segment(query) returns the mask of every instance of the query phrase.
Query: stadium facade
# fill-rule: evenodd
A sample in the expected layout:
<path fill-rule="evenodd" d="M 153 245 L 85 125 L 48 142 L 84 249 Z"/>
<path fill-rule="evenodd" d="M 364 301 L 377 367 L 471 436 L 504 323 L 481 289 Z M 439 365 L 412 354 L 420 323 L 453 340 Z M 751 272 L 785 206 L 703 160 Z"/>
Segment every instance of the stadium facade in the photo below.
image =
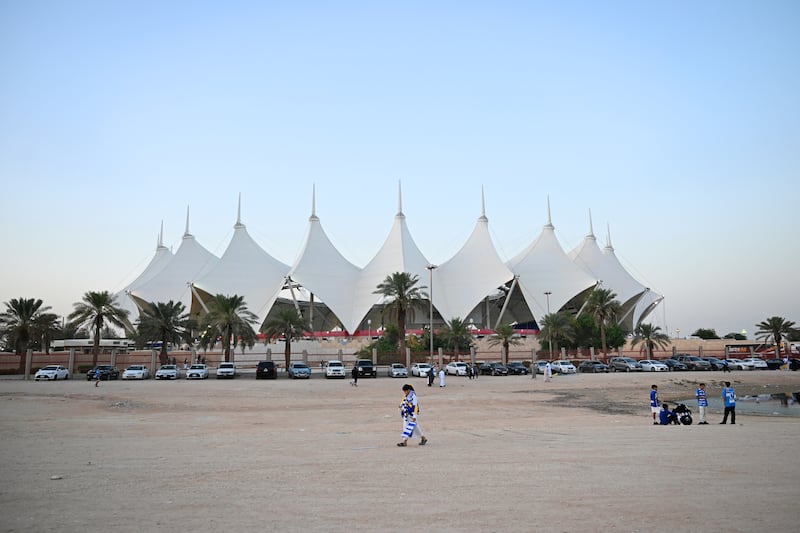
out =
<path fill-rule="evenodd" d="M 589 232 L 575 249 L 566 254 L 556 237 L 548 203 L 547 221 L 537 239 L 509 261 L 501 261 L 490 236 L 482 192 L 481 213 L 469 238 L 454 256 L 436 267 L 421 253 L 408 229 L 402 207 L 402 195 L 398 189 L 398 209 L 389 235 L 376 255 L 361 269 L 342 255 L 327 236 L 316 213 L 316 197 L 312 191 L 312 206 L 305 242 L 295 262 L 289 266 L 271 256 L 252 239 L 241 221 L 241 196 L 233 235 L 221 258 L 205 249 L 189 231 L 189 211 L 181 244 L 174 254 L 163 245 L 163 225 L 153 258 L 141 274 L 116 295 L 117 301 L 135 320 L 141 308 L 151 302 L 181 301 L 195 319 L 203 315 L 213 294 L 240 295 L 262 323 L 282 308 L 294 306 L 320 335 L 335 332 L 346 335 L 383 329 L 385 301 L 373 291 L 392 272 L 407 272 L 419 277 L 419 286 L 433 287 L 434 327 L 454 318 L 461 318 L 476 330 L 492 330 L 502 323 L 536 330 L 536 322 L 548 312 L 565 311 L 579 313 L 592 290 L 597 287 L 613 289 L 622 305 L 621 323 L 631 332 L 664 298 L 637 281 L 617 260 L 609 235 L 604 249 L 598 245 L 589 215 Z M 420 329 L 429 323 L 428 302 L 409 318 L 409 329 Z"/>

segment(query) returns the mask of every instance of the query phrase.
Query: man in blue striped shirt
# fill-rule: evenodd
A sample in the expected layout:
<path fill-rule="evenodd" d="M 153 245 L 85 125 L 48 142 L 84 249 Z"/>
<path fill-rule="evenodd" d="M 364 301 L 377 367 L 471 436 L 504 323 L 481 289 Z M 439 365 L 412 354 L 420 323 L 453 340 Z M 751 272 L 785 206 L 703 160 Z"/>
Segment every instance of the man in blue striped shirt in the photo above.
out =
<path fill-rule="evenodd" d="M 704 383 L 700 383 L 696 392 L 696 397 L 698 405 L 700 416 L 700 425 L 707 425 L 706 416 L 706 411 L 708 404 L 706 392 Z"/>

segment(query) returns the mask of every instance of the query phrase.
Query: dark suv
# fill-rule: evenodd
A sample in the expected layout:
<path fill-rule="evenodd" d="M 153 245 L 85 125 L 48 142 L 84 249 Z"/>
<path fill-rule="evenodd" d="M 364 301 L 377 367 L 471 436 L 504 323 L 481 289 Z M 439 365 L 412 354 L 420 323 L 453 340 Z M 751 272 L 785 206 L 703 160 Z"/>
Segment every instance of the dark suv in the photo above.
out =
<path fill-rule="evenodd" d="M 88 371 L 86 375 L 86 379 L 89 380 L 99 379 L 100 380 L 107 380 L 111 379 L 115 380 L 119 378 L 120 372 L 117 368 L 110 365 L 99 365 L 94 368 Z"/>
<path fill-rule="evenodd" d="M 708 371 L 712 369 L 711 364 L 707 361 L 699 357 L 688 354 L 678 354 L 673 358 L 687 366 L 689 370 L 699 370 Z"/>
<path fill-rule="evenodd" d="M 358 359 L 356 362 L 356 366 L 358 370 L 359 377 L 368 376 L 375 378 L 377 377 L 377 370 L 370 359 Z"/>
<path fill-rule="evenodd" d="M 256 379 L 277 379 L 277 372 L 276 367 L 274 362 L 270 361 L 263 361 L 258 363 L 256 370 Z"/>

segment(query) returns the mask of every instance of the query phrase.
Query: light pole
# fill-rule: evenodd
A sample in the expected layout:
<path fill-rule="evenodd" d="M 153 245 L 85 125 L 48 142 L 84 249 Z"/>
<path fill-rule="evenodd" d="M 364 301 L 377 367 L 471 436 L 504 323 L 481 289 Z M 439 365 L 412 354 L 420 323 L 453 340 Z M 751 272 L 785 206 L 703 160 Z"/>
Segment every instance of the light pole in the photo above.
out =
<path fill-rule="evenodd" d="M 549 353 L 549 357 L 551 361 L 553 356 L 552 347 L 552 336 L 551 327 L 548 327 L 548 335 Z M 547 291 L 543 293 L 546 297 L 547 305 L 546 303 L 547 309 L 547 314 L 550 315 L 549 298 L 552 293 L 551 291 Z"/>
<path fill-rule="evenodd" d="M 433 363 L 434 344 L 433 339 L 433 305 L 432 301 L 433 297 L 433 271 L 439 266 L 430 264 L 425 267 L 429 270 L 429 321 L 430 329 L 429 333 L 430 337 L 430 350 L 429 363 L 432 367 Z"/>
<path fill-rule="evenodd" d="M 368 346 L 371 342 L 371 326 L 372 320 L 370 319 L 367 320 L 368 326 Z"/>

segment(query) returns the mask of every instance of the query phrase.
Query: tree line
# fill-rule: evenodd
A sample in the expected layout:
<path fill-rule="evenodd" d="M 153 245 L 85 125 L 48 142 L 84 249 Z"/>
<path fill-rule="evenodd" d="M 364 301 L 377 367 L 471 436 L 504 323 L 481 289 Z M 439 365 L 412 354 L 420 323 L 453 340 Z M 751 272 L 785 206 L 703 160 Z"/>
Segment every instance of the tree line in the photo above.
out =
<path fill-rule="evenodd" d="M 28 348 L 48 352 L 52 340 L 68 338 L 93 338 L 93 365 L 97 364 L 101 339 L 115 337 L 114 327 L 122 330 L 141 347 L 150 342 L 160 341 L 160 362 L 167 362 L 167 346 L 184 343 L 206 350 L 220 341 L 225 361 L 231 361 L 233 351 L 238 346 L 253 348 L 258 339 L 256 330 L 257 316 L 249 310 L 242 296 L 217 294 L 206 304 L 207 310 L 199 319 L 191 318 L 182 302 L 152 302 L 142 307 L 135 323 L 130 322 L 128 311 L 118 306 L 109 291 L 88 291 L 73 306 L 73 311 L 63 320 L 39 299 L 17 298 L 4 302 L 6 309 L 0 316 L 0 347 L 5 351 L 12 351 L 20 356 L 19 368 L 24 370 Z M 670 338 L 656 325 L 641 323 L 631 332 L 626 332 L 619 322 L 622 306 L 613 290 L 596 288 L 590 294 L 581 312 L 575 315 L 566 311 L 549 312 L 538 321 L 540 346 L 557 354 L 561 346 L 572 349 L 600 346 L 603 354 L 623 346 L 629 333 L 633 333 L 632 346 L 641 345 L 648 355 L 669 345 Z M 361 350 L 368 355 L 374 347 L 379 353 L 405 353 L 407 345 L 419 352 L 431 346 L 448 350 L 458 361 L 460 353 L 467 353 L 474 342 L 469 325 L 460 317 L 451 318 L 436 332 L 427 327 L 421 337 L 401 335 L 406 329 L 407 318 L 423 307 L 428 297 L 417 276 L 406 272 L 394 272 L 378 284 L 374 293 L 384 297 L 383 313 L 390 322 L 379 339 Z M 309 333 L 311 327 L 296 307 L 279 310 L 258 328 L 267 343 L 279 338 L 285 341 L 285 365 L 290 366 L 291 342 Z M 800 332 L 792 321 L 774 315 L 757 325 L 756 338 L 779 346 L 775 357 L 781 357 L 780 348 L 783 340 L 800 340 Z M 496 328 L 489 344 L 502 346 L 507 354 L 510 347 L 521 342 L 512 324 L 502 324 Z M 697 330 L 703 334 L 716 333 L 712 330 Z"/>

